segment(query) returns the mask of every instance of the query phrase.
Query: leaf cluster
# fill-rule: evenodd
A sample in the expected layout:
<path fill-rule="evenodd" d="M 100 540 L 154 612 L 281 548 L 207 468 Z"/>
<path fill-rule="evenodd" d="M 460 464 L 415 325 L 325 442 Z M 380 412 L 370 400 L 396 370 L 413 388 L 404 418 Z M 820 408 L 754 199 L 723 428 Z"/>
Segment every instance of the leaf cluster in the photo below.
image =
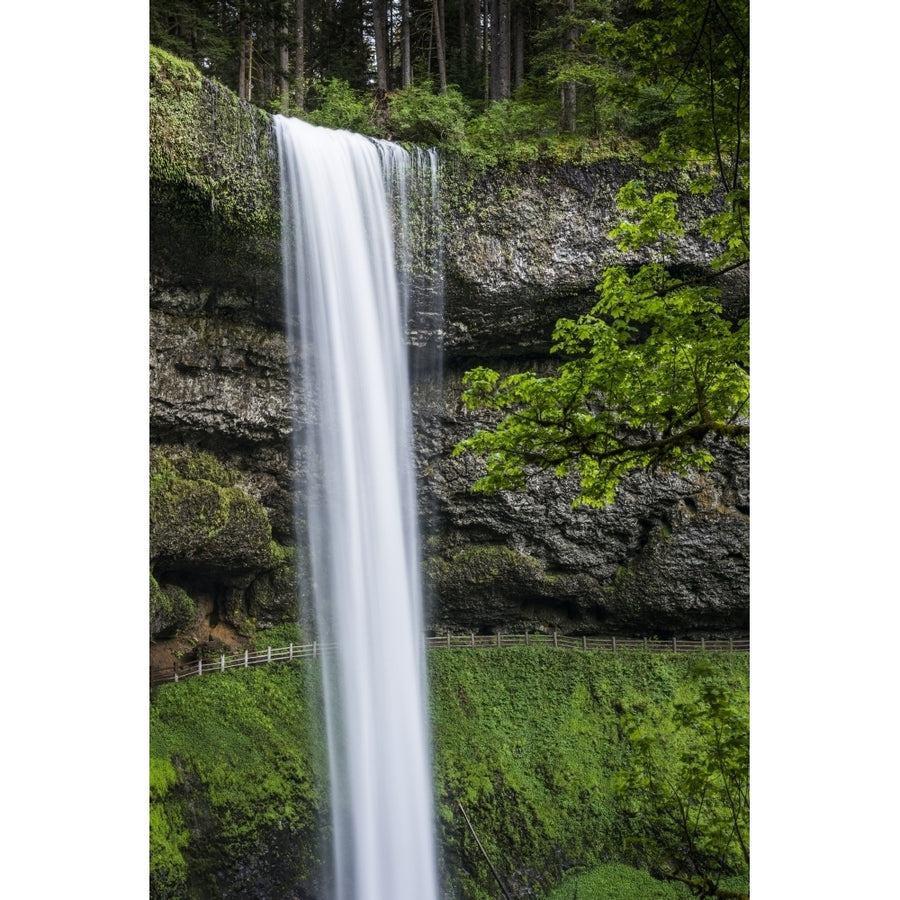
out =
<path fill-rule="evenodd" d="M 601 298 L 588 315 L 557 321 L 551 352 L 566 358 L 552 376 L 521 372 L 502 379 L 496 371 L 481 366 L 466 373 L 462 398 L 467 408 L 495 410 L 505 415 L 492 429 L 480 430 L 455 446 L 454 455 L 471 452 L 485 459 L 486 472 L 473 486 L 474 491 L 522 490 L 534 469 L 548 471 L 558 476 L 577 475 L 581 487 L 575 503 L 596 506 L 612 503 L 620 480 L 633 469 L 662 470 L 684 474 L 693 468 L 707 469 L 714 459 L 711 450 L 717 440 L 746 441 L 749 435 L 749 327 L 746 320 L 734 325 L 723 316 L 715 289 L 678 280 L 657 264 L 647 264 L 631 275 L 621 266 L 607 270 L 598 289 Z"/>
<path fill-rule="evenodd" d="M 315 93 L 316 107 L 313 111 L 306 114 L 305 118 L 312 124 L 339 130 L 347 130 L 367 135 L 377 135 L 379 130 L 376 124 L 375 107 L 372 98 L 354 90 L 346 80 L 335 77 L 318 83 Z"/>
<path fill-rule="evenodd" d="M 635 840 L 668 878 L 687 884 L 695 897 L 722 898 L 742 896 L 722 887 L 722 878 L 749 869 L 749 715 L 744 694 L 736 694 L 720 681 L 709 679 L 710 671 L 701 666 L 696 670 L 696 690 L 668 708 L 658 708 L 645 717 L 630 716 L 628 739 L 633 749 L 630 767 L 623 771 L 617 786 L 629 810 Z"/>

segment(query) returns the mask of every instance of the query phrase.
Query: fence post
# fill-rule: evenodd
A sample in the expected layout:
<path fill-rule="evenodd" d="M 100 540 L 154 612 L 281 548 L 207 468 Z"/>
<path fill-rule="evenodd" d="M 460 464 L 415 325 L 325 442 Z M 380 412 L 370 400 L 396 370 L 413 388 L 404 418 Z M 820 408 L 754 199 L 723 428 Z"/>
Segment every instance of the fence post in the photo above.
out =
<path fill-rule="evenodd" d="M 582 648 L 585 652 L 587 649 L 587 637 L 583 635 L 582 640 Z"/>
<path fill-rule="evenodd" d="M 313 645 L 313 658 L 315 659 L 317 656 L 317 640 L 314 640 Z"/>
<path fill-rule="evenodd" d="M 645 637 L 643 638 L 643 642 L 644 650 L 647 651 L 648 649 L 648 639 L 649 638 Z"/>
<path fill-rule="evenodd" d="M 225 655 L 224 652 L 221 656 L 220 665 L 220 671 L 223 672 L 225 671 Z"/>
<path fill-rule="evenodd" d="M 525 645 L 528 646 L 529 644 L 529 634 L 526 628 L 525 635 Z"/>
<path fill-rule="evenodd" d="M 733 639 L 729 639 L 729 652 L 733 652 Z"/>
<path fill-rule="evenodd" d="M 558 632 L 554 629 L 553 635 L 553 639 L 554 647 L 558 649 Z"/>
<path fill-rule="evenodd" d="M 271 646 L 268 646 L 267 651 L 267 662 L 271 664 L 272 654 L 272 650 Z"/>
<path fill-rule="evenodd" d="M 246 648 L 245 650 L 244 657 L 244 667 L 248 667 L 249 665 L 249 652 Z"/>
<path fill-rule="evenodd" d="M 292 660 L 293 656 L 293 646 L 292 641 L 289 645 L 289 660 Z"/>
<path fill-rule="evenodd" d="M 499 649 L 501 645 L 501 632 L 499 631 L 497 632 L 496 641 L 496 645 Z"/>
<path fill-rule="evenodd" d="M 198 669 L 197 673 L 198 675 L 202 675 L 202 658 L 198 658 Z"/>
<path fill-rule="evenodd" d="M 475 645 L 475 639 L 474 632 L 470 632 L 471 641 L 471 645 L 474 649 Z"/>
<path fill-rule="evenodd" d="M 616 652 L 617 647 L 616 646 L 616 639 L 614 635 L 611 640 L 612 640 L 612 652 Z"/>
<path fill-rule="evenodd" d="M 673 636 L 672 642 L 673 652 L 677 652 L 677 639 Z"/>
<path fill-rule="evenodd" d="M 701 638 L 701 652 L 705 652 L 706 649 L 705 644 L 705 638 Z"/>
<path fill-rule="evenodd" d="M 448 630 L 446 637 L 446 644 L 448 649 L 450 649 L 451 645 L 451 638 L 450 633 Z"/>

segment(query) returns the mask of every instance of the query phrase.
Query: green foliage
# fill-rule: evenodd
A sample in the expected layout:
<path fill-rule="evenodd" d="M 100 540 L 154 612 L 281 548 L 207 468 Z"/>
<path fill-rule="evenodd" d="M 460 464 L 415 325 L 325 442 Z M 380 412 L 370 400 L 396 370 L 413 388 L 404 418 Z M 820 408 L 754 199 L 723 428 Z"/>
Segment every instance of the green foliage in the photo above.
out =
<path fill-rule="evenodd" d="M 612 900 L 685 900 L 693 896 L 688 886 L 680 882 L 660 881 L 647 872 L 618 863 L 611 863 L 598 866 L 587 873 L 580 874 L 569 878 L 547 896 L 547 900 L 596 900 L 603 897 Z M 721 881 L 722 888 L 737 893 L 749 893 L 749 878 L 745 875 L 726 878 Z"/>
<path fill-rule="evenodd" d="M 608 94 L 620 104 L 635 110 L 638 117 L 655 120 L 653 136 L 657 145 L 644 159 L 660 168 L 687 167 L 697 161 L 712 163 L 717 181 L 725 196 L 725 209 L 714 224 L 707 225 L 707 233 L 728 245 L 727 265 L 743 261 L 749 255 L 749 0 L 718 0 L 714 4 L 699 0 L 664 0 L 660 3 L 638 2 L 636 20 L 621 28 L 609 21 L 596 23 L 585 33 L 585 40 L 593 44 L 600 55 L 618 66 L 620 76 L 607 85 Z M 697 188 L 710 189 L 713 181 L 704 176 Z"/>
<path fill-rule="evenodd" d="M 632 20 L 623 27 L 610 20 L 596 22 L 585 34 L 585 42 L 593 44 L 599 55 L 619 66 L 619 85 L 609 84 L 610 89 L 618 88 L 617 98 L 639 108 L 667 103 L 672 113 L 662 131 L 657 161 L 681 165 L 700 153 L 746 160 L 749 135 L 749 3 L 745 0 L 718 0 L 714 4 L 701 0 L 662 0 L 662 2 L 638 2 Z M 711 109 L 710 97 L 714 97 L 715 109 Z"/>
<path fill-rule="evenodd" d="M 169 791 L 178 781 L 177 773 L 170 759 L 150 758 L 150 834 L 149 841 L 151 894 L 158 897 L 180 897 L 187 875 L 187 863 L 182 852 L 190 840 L 181 815 L 173 810 L 167 810 L 165 800 Z"/>
<path fill-rule="evenodd" d="M 294 622 L 286 622 L 257 632 L 254 636 L 254 649 L 260 650 L 268 647 L 279 648 L 286 647 L 291 644 L 299 645 L 305 642 L 300 626 Z"/>
<path fill-rule="evenodd" d="M 458 149 L 466 143 L 466 122 L 472 113 L 458 89 L 450 86 L 445 93 L 435 93 L 430 82 L 420 84 L 415 84 L 391 94 L 389 98 L 387 125 L 394 139 L 433 146 L 438 145 L 451 149 Z"/>
<path fill-rule="evenodd" d="M 685 229 L 677 214 L 678 195 L 673 192 L 659 192 L 648 200 L 645 184 L 636 179 L 624 185 L 617 194 L 617 205 L 621 211 L 631 214 L 630 220 L 624 220 L 610 231 L 609 236 L 617 239 L 617 247 L 624 252 L 638 249 L 645 245 L 658 244 L 663 253 L 672 253 L 675 249 L 674 238 L 685 235 Z"/>
<path fill-rule="evenodd" d="M 687 284 L 669 275 L 662 266 L 650 263 L 631 276 L 623 267 L 608 268 L 598 289 L 601 299 L 591 312 L 575 320 L 561 319 L 556 326 L 552 351 L 566 358 L 553 376 L 521 373 L 501 379 L 497 372 L 481 366 L 465 374 L 463 400 L 468 408 L 497 410 L 506 415 L 492 430 L 481 430 L 458 444 L 453 455 L 469 451 L 486 459 L 486 473 L 472 487 L 477 491 L 526 488 L 528 473 L 538 468 L 561 476 L 577 474 L 581 489 L 575 503 L 600 506 L 613 502 L 619 481 L 633 469 L 662 470 L 683 473 L 712 464 L 711 440 L 745 441 L 750 431 L 745 419 L 749 412 L 749 327 L 746 321 L 734 326 L 723 315 L 713 289 Z"/>
<path fill-rule="evenodd" d="M 719 898 L 742 896 L 722 886 L 722 877 L 748 871 L 749 861 L 749 718 L 746 697 L 713 678 L 707 666 L 696 666 L 694 690 L 670 706 L 655 708 L 645 714 L 630 716 L 626 724 L 633 751 L 630 765 L 622 775 L 618 787 L 625 801 L 635 838 L 648 857 L 666 876 L 689 886 L 694 897 Z"/>
<path fill-rule="evenodd" d="M 658 880 L 648 873 L 620 863 L 611 863 L 599 866 L 588 873 L 575 876 L 567 880 L 547 896 L 547 900 L 594 900 L 594 898 L 613 898 L 613 900 L 687 900 L 691 895 L 689 889 L 684 885 Z"/>
<path fill-rule="evenodd" d="M 304 116 L 308 121 L 315 125 L 373 135 L 379 133 L 375 123 L 375 109 L 373 101 L 353 89 L 347 81 L 337 78 L 332 78 L 319 84 L 316 89 L 316 109 Z"/>
<path fill-rule="evenodd" d="M 602 654 L 561 653 L 552 649 L 514 648 L 433 652 L 429 661 L 441 841 L 446 859 L 458 859 L 466 874 L 462 888 L 465 897 L 492 897 L 492 877 L 455 804 L 462 802 L 490 858 L 503 876 L 526 881 L 539 895 L 553 887 L 571 865 L 593 866 L 612 859 L 641 865 L 615 784 L 618 772 L 628 767 L 632 751 L 622 726 L 628 717 L 673 704 L 690 684 L 692 663 L 686 657 L 638 653 Z M 723 656 L 714 659 L 715 679 L 735 692 L 747 691 L 747 659 Z"/>
<path fill-rule="evenodd" d="M 315 866 L 315 835 L 322 793 L 312 766 L 322 736 L 315 721 L 310 719 L 306 669 L 297 665 L 231 671 L 207 678 L 190 679 L 158 688 L 151 702 L 150 750 L 152 811 L 151 818 L 151 870 L 166 890 L 152 891 L 151 896 L 180 896 L 174 889 L 193 890 L 184 896 L 214 895 L 218 877 L 229 878 L 244 861 L 263 851 L 274 857 L 277 834 L 288 834 L 289 857 L 282 864 L 299 878 L 309 877 Z"/>

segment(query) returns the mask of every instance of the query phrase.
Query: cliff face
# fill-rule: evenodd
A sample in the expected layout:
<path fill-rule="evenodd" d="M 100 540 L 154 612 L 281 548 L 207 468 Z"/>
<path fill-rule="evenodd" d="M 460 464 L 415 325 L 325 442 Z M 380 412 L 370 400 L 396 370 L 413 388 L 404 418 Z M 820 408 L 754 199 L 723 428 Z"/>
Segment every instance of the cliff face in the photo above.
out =
<path fill-rule="evenodd" d="M 461 373 L 476 361 L 502 371 L 547 365 L 546 351 L 555 319 L 584 312 L 592 305 L 592 289 L 606 265 L 642 261 L 619 253 L 606 235 L 615 220 L 614 192 L 638 170 L 615 161 L 582 167 L 538 165 L 474 175 L 451 159 L 441 172 L 445 270 L 444 377 L 439 392 L 419 383 L 413 394 L 431 627 L 440 631 L 549 629 L 620 634 L 735 635 L 748 628 L 748 454 L 730 449 L 710 472 L 691 479 L 633 476 L 624 483 L 613 508 L 572 510 L 573 485 L 550 477 L 537 478 L 529 493 L 470 494 L 478 462 L 449 456 L 455 443 L 489 420 L 464 410 L 459 402 Z M 305 565 L 291 550 L 296 544 L 291 463 L 292 415 L 300 409 L 290 385 L 280 288 L 277 158 L 267 116 L 162 55 L 151 55 L 151 438 L 156 466 L 151 484 L 151 510 L 168 510 L 151 521 L 151 567 L 157 600 L 151 634 L 165 637 L 193 615 L 202 623 L 273 623 L 297 615 L 296 583 L 305 597 Z M 684 271 L 705 267 L 713 249 L 695 234 L 685 237 L 678 253 Z M 414 357 L 435 338 L 413 299 L 410 341 Z M 747 287 L 737 279 L 728 286 L 728 306 L 746 314 Z M 698 198 L 685 198 L 690 217 L 703 213 Z"/>

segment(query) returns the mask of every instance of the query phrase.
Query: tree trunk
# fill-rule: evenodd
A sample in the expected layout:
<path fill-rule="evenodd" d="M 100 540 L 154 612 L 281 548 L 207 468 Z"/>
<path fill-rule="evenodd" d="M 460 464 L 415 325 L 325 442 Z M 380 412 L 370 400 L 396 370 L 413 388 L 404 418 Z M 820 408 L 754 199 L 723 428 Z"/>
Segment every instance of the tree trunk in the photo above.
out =
<path fill-rule="evenodd" d="M 296 0 L 296 21 L 295 26 L 296 48 L 294 71 L 295 93 L 297 108 L 301 111 L 305 110 L 305 38 L 304 27 L 305 5 L 304 0 Z"/>
<path fill-rule="evenodd" d="M 510 0 L 493 0 L 492 4 L 491 27 L 491 58 L 491 100 L 504 100 L 510 98 Z"/>
<path fill-rule="evenodd" d="M 563 123 L 563 130 L 572 133 L 576 131 L 577 94 L 575 82 L 569 82 L 564 85 L 562 89 Z M 564 48 L 567 55 L 573 55 L 576 47 L 577 29 L 571 24 L 566 30 L 564 38 Z M 575 0 L 568 0 L 567 7 L 570 16 L 574 16 L 575 6 Z"/>
<path fill-rule="evenodd" d="M 481 47 L 482 51 L 483 72 L 485 95 L 485 101 L 491 100 L 491 79 L 490 75 L 491 71 L 490 57 L 491 53 L 489 40 L 490 30 L 489 20 L 490 22 L 489 8 L 492 10 L 497 0 L 484 0 L 482 11 L 482 19 L 483 23 Z"/>
<path fill-rule="evenodd" d="M 480 27 L 482 12 L 482 7 L 481 0 L 467 0 L 469 6 L 468 25 L 468 33 L 472 55 L 476 64 L 481 63 L 482 59 L 482 50 L 481 46 L 482 36 L 482 31 Z"/>
<path fill-rule="evenodd" d="M 409 0 L 402 0 L 401 5 L 401 86 L 405 88 L 410 86 L 412 82 L 411 47 L 411 32 Z"/>
<path fill-rule="evenodd" d="M 262 84 L 262 99 L 274 98 L 276 94 L 276 86 L 278 82 L 276 76 L 276 62 L 280 57 L 274 24 L 270 22 L 263 22 L 261 33 L 263 51 L 261 55 L 260 68 L 260 80 Z"/>
<path fill-rule="evenodd" d="M 458 5 L 459 60 L 460 64 L 460 69 L 465 73 L 468 60 L 468 39 L 466 9 L 466 2 L 459 0 Z"/>
<path fill-rule="evenodd" d="M 376 88 L 378 97 L 382 99 L 389 89 L 389 74 L 390 64 L 388 38 L 388 0 L 373 0 L 373 16 L 376 69 Z"/>
<path fill-rule="evenodd" d="M 290 82 L 289 78 L 290 70 L 290 64 L 288 42 L 289 35 L 287 21 L 285 21 L 282 29 L 279 50 L 279 70 L 280 102 L 281 113 L 286 116 L 290 114 Z"/>
<path fill-rule="evenodd" d="M 525 13 L 522 3 L 516 3 L 513 14 L 514 54 L 513 79 L 512 83 L 513 91 L 524 83 L 525 55 Z"/>
<path fill-rule="evenodd" d="M 247 51 L 246 47 L 247 39 L 247 25 L 242 9 L 239 15 L 239 52 L 238 91 L 238 97 L 243 100 L 247 100 L 246 73 L 246 67 Z"/>
<path fill-rule="evenodd" d="M 249 37 L 247 49 L 247 76 L 246 99 L 252 103 L 253 75 L 253 51 L 254 43 L 253 34 L 251 30 Z"/>
<path fill-rule="evenodd" d="M 433 10 L 434 28 L 436 44 L 436 51 L 439 79 L 439 83 L 440 93 L 446 93 L 447 85 L 444 30 L 443 4 L 442 0 L 433 0 L 432 6 Z"/>

